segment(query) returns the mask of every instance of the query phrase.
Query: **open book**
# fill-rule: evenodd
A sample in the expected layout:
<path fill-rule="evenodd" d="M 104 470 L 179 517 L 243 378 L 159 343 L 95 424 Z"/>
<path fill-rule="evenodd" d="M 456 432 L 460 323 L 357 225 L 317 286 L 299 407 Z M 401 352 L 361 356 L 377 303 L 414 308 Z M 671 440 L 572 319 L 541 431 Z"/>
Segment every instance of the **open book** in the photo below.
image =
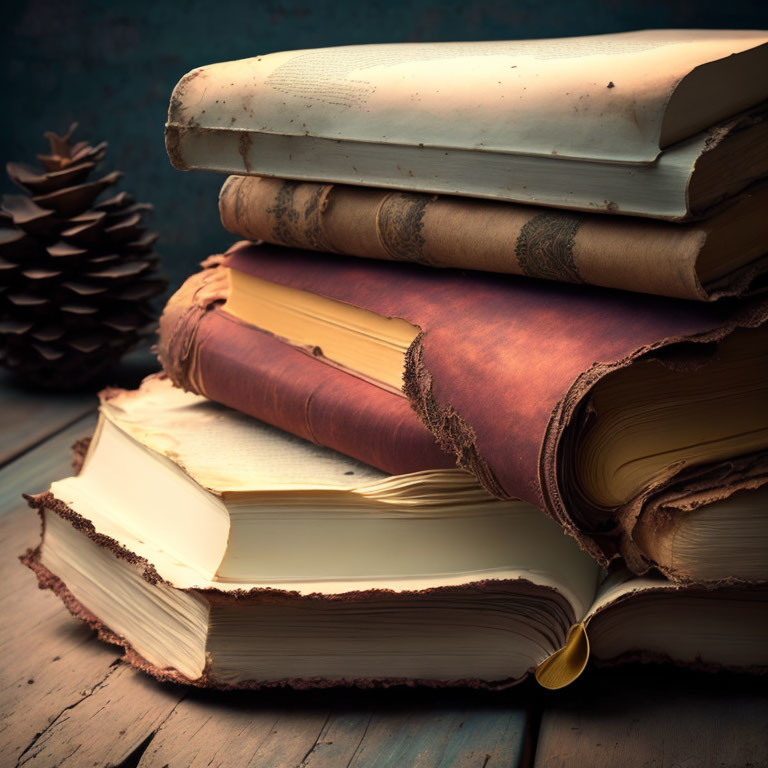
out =
<path fill-rule="evenodd" d="M 548 688 L 565 685 L 581 673 L 590 655 L 607 662 L 628 658 L 670 658 L 682 664 L 758 669 L 768 666 L 768 592 L 762 589 L 682 587 L 659 578 L 634 578 L 626 572 L 605 573 L 552 521 L 527 502 L 493 499 L 459 469 L 392 476 L 280 432 L 195 395 L 174 390 L 168 381 L 154 376 L 136 392 L 112 392 L 104 402 L 100 424 L 80 475 L 53 484 L 51 492 L 29 499 L 44 517 L 42 544 L 24 557 L 42 584 L 55 590 L 73 613 L 99 628 L 106 639 L 128 646 L 130 661 L 161 678 L 221 687 L 287 684 L 302 686 L 350 683 L 512 684 L 536 669 L 539 681 Z"/>
<path fill-rule="evenodd" d="M 493 198 L 561 207 L 615 211 L 676 219 L 701 210 L 766 173 L 765 129 L 752 118 L 712 127 L 768 99 L 768 85 L 761 75 L 768 67 L 768 32 L 726 30 L 651 30 L 610 35 L 550 40 L 372 45 L 285 52 L 197 68 L 182 78 L 172 95 L 166 132 L 167 151 L 175 167 L 348 183 Z"/>
<path fill-rule="evenodd" d="M 749 556 L 725 542 L 745 531 L 727 524 L 729 513 L 718 507 L 722 527 L 696 526 L 696 514 L 706 504 L 722 501 L 768 482 L 768 351 L 765 302 L 730 314 L 703 306 L 532 281 L 329 256 L 320 263 L 313 254 L 241 243 L 231 249 L 225 263 L 190 278 L 169 302 L 160 323 L 160 361 L 177 384 L 389 472 L 401 473 L 435 468 L 434 446 L 402 438 L 393 403 L 412 406 L 440 443 L 497 498 L 521 498 L 546 511 L 604 563 L 619 551 L 637 573 L 656 563 L 672 575 L 715 580 L 736 575 L 748 580 L 765 578 L 765 515 L 744 512 L 756 551 Z M 689 525 L 696 541 L 685 566 L 649 559 L 639 544 L 640 528 L 686 538 L 679 527 Z M 729 553 L 722 577 L 707 565 L 712 548 Z"/>

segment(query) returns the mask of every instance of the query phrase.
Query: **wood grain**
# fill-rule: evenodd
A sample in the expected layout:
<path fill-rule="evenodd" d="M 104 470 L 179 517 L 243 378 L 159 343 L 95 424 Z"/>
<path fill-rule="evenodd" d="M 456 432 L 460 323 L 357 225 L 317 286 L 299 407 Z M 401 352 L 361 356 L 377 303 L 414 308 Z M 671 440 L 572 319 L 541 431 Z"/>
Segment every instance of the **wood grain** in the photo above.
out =
<path fill-rule="evenodd" d="M 280 692 L 231 695 L 190 693 L 159 730 L 139 762 L 139 768 L 170 768 L 236 765 L 252 768 L 286 768 L 299 765 L 305 768 L 385 766 L 520 766 L 526 720 L 525 710 L 514 697 L 461 692 L 385 691 L 371 692 L 347 690 L 320 692 Z"/>
<path fill-rule="evenodd" d="M 140 768 L 151 766 L 187 767 L 236 765 L 241 766 L 267 766 L 276 768 L 299 765 L 315 743 L 328 717 L 327 707 L 307 708 L 286 708 L 279 693 L 275 703 L 257 693 L 248 697 L 234 696 L 224 697 L 218 696 L 188 699 L 182 702 L 159 730 L 145 752 L 139 764 Z M 263 704 L 248 702 L 248 698 L 262 700 Z"/>
<path fill-rule="evenodd" d="M 156 358 L 146 346 L 126 356 L 115 371 L 101 384 L 84 391 L 55 393 L 30 389 L 13 382 L 7 372 L 0 372 L 0 414 L 2 418 L 2 441 L 0 445 L 0 468 L 58 432 L 66 428 L 87 414 L 94 412 L 98 405 L 97 390 L 106 384 L 123 387 L 135 387 L 144 376 L 158 369 Z"/>
<path fill-rule="evenodd" d="M 0 411 L 3 421 L 0 449 L 0 466 L 4 466 L 10 461 L 41 442 L 54 433 L 68 426 L 90 412 L 94 411 L 97 406 L 97 401 L 94 393 L 73 393 L 52 397 L 49 393 L 33 392 L 11 385 L 5 375 L 0 380 Z"/>
<path fill-rule="evenodd" d="M 104 675 L 119 655 L 114 648 L 94 642 L 93 633 L 82 624 L 71 619 L 53 593 L 38 591 L 34 575 L 18 562 L 18 555 L 39 542 L 40 530 L 38 516 L 27 508 L 20 494 L 45 490 L 51 481 L 71 474 L 71 442 L 92 430 L 96 419 L 90 415 L 0 470 L 0 579 L 4 586 L 0 600 L 4 628 L 0 637 L 0 699 L 3 703 L 0 714 L 0 765 L 13 765 L 34 738 L 70 707 L 75 706 Z"/>
<path fill-rule="evenodd" d="M 635 666 L 594 671 L 569 689 L 547 697 L 536 750 L 535 768 L 562 768 L 586 764 L 594 768 L 685 768 L 696 766 L 716 766 L 720 768 L 768 766 L 768 698 L 764 680 L 726 674 L 708 675 L 666 666 Z"/>
<path fill-rule="evenodd" d="M 374 765 L 392 767 L 407 765 L 420 766 L 483 766 L 488 768 L 519 765 L 522 757 L 526 717 L 512 706 L 508 708 L 464 707 L 458 701 L 454 707 L 411 711 L 392 710 L 374 713 L 349 765 L 357 768 Z"/>
<path fill-rule="evenodd" d="M 0 519 L 5 515 L 25 505 L 21 497 L 22 493 L 37 493 L 47 490 L 52 481 L 72 474 L 72 455 L 71 446 L 78 439 L 92 433 L 96 422 L 95 414 L 80 419 L 44 443 L 0 470 Z M 16 530 L 16 524 L 12 524 L 10 530 Z"/>
<path fill-rule="evenodd" d="M 20 764 L 29 768 L 79 768 L 83 766 L 115 766 L 121 764 L 147 740 L 171 713 L 184 694 L 184 690 L 176 686 L 158 683 L 119 661 L 72 707 L 58 716 L 34 741 L 23 755 Z"/>
<path fill-rule="evenodd" d="M 0 605 L 5 621 L 0 648 L 0 695 L 3 705 L 0 721 L 0 765 L 69 766 L 119 764 L 152 735 L 185 693 L 183 688 L 157 683 L 121 661 L 122 650 L 97 640 L 94 632 L 68 614 L 58 599 L 51 592 L 38 590 L 34 575 L 16 561 L 15 542 L 35 543 L 39 537 L 37 515 L 19 508 L 5 517 L 2 528 L 12 534 L 0 544 L 3 567 L 12 562 L 5 581 L 9 594 Z"/>

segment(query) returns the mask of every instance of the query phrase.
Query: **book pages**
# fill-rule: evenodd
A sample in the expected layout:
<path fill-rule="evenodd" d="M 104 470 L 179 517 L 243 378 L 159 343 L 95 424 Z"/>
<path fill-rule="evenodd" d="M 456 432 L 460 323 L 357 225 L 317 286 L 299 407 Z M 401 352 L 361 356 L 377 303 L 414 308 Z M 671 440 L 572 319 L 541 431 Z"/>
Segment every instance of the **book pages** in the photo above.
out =
<path fill-rule="evenodd" d="M 157 578 L 178 589 L 195 590 L 202 593 L 242 595 L 252 590 L 274 590 L 306 595 L 338 595 L 383 590 L 397 593 L 427 591 L 443 588 L 498 581 L 519 581 L 551 589 L 559 593 L 570 605 L 575 618 L 583 614 L 592 598 L 598 567 L 573 546 L 570 557 L 546 560 L 546 553 L 535 566 L 531 566 L 540 550 L 536 548 L 537 537 L 532 537 L 530 550 L 526 557 L 529 562 L 507 567 L 447 574 L 391 578 L 277 580 L 231 581 L 225 582 L 205 578 L 199 571 L 172 554 L 165 548 L 137 535 L 103 509 L 82 506 L 71 510 L 94 527 L 91 537 L 99 539 L 101 546 L 120 551 L 129 559 L 138 557 L 144 569 L 149 568 Z M 56 486 L 56 491 L 66 490 L 66 480 Z M 46 516 L 56 517 L 60 512 L 47 511 Z M 106 542 L 103 537 L 108 537 L 112 542 Z"/>
<path fill-rule="evenodd" d="M 621 569 L 604 578 L 598 587 L 595 599 L 583 618 L 588 627 L 589 620 L 602 610 L 615 603 L 631 596 L 636 593 L 654 590 L 680 589 L 679 585 L 660 577 L 636 577 L 626 569 Z"/>
<path fill-rule="evenodd" d="M 566 39 L 461 43 L 414 43 L 355 46 L 283 52 L 198 68 L 179 82 L 171 102 L 168 125 L 198 130 L 241 131 L 246 151 L 250 132 L 396 145 L 476 150 L 648 164 L 655 160 L 663 143 L 665 113 L 672 94 L 684 78 L 701 65 L 730 57 L 768 41 L 768 35 L 760 32 L 721 30 L 653 30 Z M 721 113 L 688 116 L 689 130 L 676 129 L 676 141 L 765 98 L 768 93 Z"/>
<path fill-rule="evenodd" d="M 150 377 L 136 392 L 118 391 L 107 394 L 102 403 L 102 413 L 140 443 L 173 461 L 203 487 L 216 493 L 287 489 L 350 489 L 386 478 L 386 474 L 351 458 L 301 439 L 199 396 L 176 388 L 166 378 Z"/>

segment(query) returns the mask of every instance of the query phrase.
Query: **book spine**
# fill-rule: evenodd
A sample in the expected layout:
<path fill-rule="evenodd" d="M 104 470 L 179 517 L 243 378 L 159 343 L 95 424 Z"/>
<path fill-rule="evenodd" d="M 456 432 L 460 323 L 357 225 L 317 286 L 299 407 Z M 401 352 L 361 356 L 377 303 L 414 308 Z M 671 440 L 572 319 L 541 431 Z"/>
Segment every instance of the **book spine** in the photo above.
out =
<path fill-rule="evenodd" d="M 226 295 L 227 285 L 221 268 L 215 267 L 190 278 L 168 304 L 160 321 L 159 354 L 165 370 L 176 385 L 210 398 L 314 443 L 329 447 L 389 473 L 400 474 L 428 469 L 456 467 L 455 458 L 440 448 L 434 436 L 421 422 L 407 400 L 321 362 L 238 320 L 216 307 Z"/>
<path fill-rule="evenodd" d="M 436 267 L 475 269 L 574 283 L 583 283 L 665 296 L 704 301 L 710 297 L 697 278 L 696 261 L 708 235 L 700 225 L 675 225 L 658 221 L 613 217 L 489 201 L 250 176 L 232 176 L 224 184 L 218 202 L 224 228 L 242 237 L 282 245 L 368 258 L 415 262 Z"/>

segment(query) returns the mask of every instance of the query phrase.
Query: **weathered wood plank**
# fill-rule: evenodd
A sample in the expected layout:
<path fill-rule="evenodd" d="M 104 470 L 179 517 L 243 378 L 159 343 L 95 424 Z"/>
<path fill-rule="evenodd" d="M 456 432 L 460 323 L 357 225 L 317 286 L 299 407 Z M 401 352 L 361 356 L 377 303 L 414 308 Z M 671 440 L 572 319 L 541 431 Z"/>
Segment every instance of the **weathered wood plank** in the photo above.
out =
<path fill-rule="evenodd" d="M 97 401 L 94 393 L 68 393 L 51 397 L 51 393 L 29 391 L 11 383 L 6 374 L 0 378 L 0 417 L 2 421 L 2 440 L 0 444 L 0 466 L 5 466 L 16 457 L 43 441 L 49 436 L 61 430 L 97 408 Z"/>
<path fill-rule="evenodd" d="M 368 706 L 355 710 L 341 707 L 328 718 L 316 742 L 306 756 L 303 768 L 332 768 L 339 765 L 348 766 L 365 738 L 371 721 L 374 716 L 374 710 Z"/>
<path fill-rule="evenodd" d="M 51 592 L 37 590 L 35 576 L 19 564 L 15 555 L 40 538 L 36 515 L 19 507 L 1 520 L 0 558 L 6 594 L 1 606 L 5 625 L 0 640 L 0 698 L 4 702 L 0 719 L 0 765 L 66 765 L 73 766 L 118 763 L 132 753 L 159 725 L 185 693 L 184 689 L 156 683 L 120 661 L 122 650 L 98 641 L 85 625 L 69 616 L 62 604 Z"/>
<path fill-rule="evenodd" d="M 0 470 L 0 518 L 24 504 L 21 497 L 21 493 L 35 493 L 47 490 L 51 481 L 65 477 L 72 473 L 72 455 L 71 446 L 76 440 L 91 433 L 96 423 L 95 416 L 88 416 L 79 420 L 49 440 Z M 10 530 L 18 530 L 16 524 L 11 524 Z"/>
<path fill-rule="evenodd" d="M 139 764 L 140 768 L 151 766 L 182 766 L 190 768 L 236 765 L 250 767 L 263 746 L 269 752 L 269 741 L 275 742 L 275 737 L 283 731 L 280 722 L 290 714 L 278 705 L 262 707 L 250 705 L 240 696 L 235 694 L 227 697 L 186 698 L 160 728 L 144 753 Z M 310 742 L 292 764 L 298 765 L 304 755 L 311 747 L 326 717 L 324 713 L 299 720 L 308 731 L 301 735 Z M 295 754 L 297 745 L 291 744 L 288 751 Z"/>
<path fill-rule="evenodd" d="M 412 766 L 426 767 L 482 766 L 488 768 L 519 765 L 523 749 L 526 716 L 519 703 L 515 706 L 516 695 L 510 695 L 509 708 L 467 707 L 459 700 L 452 708 L 375 712 L 362 739 L 349 764 L 350 768 Z"/>
<path fill-rule="evenodd" d="M 56 612 L 41 621 L 39 626 L 29 626 L 27 635 L 19 641 L 3 646 L 2 654 L 5 658 L 0 683 L 0 696 L 4 702 L 0 718 L 0 765 L 14 765 L 20 759 L 30 756 L 29 749 L 52 724 L 64 717 L 91 695 L 111 671 L 120 654 L 116 648 L 97 642 L 89 629 L 66 614 L 58 600 L 50 593 L 46 596 L 56 603 Z M 39 595 L 31 605 L 36 609 L 44 595 Z"/>
<path fill-rule="evenodd" d="M 318 692 L 270 692 L 231 695 L 191 693 L 175 710 L 150 743 L 139 764 L 140 768 L 164 768 L 240 765 L 252 768 L 334 768 L 338 766 L 470 766 L 519 766 L 525 732 L 526 714 L 517 696 L 491 697 L 474 692 L 372 691 L 345 690 Z"/>
<path fill-rule="evenodd" d="M 180 704 L 159 730 L 145 752 L 139 764 L 141 768 L 167 765 L 174 768 L 191 768 L 235 765 L 239 766 L 279 768 L 283 766 L 298 766 L 316 742 L 328 716 L 327 707 L 307 708 L 300 706 L 286 709 L 284 696 L 279 691 L 274 697 L 257 694 L 199 695 L 192 694 Z"/>
<path fill-rule="evenodd" d="M 17 457 L 73 423 L 87 414 L 95 411 L 98 405 L 96 393 L 97 386 L 82 392 L 59 393 L 32 390 L 12 381 L 7 372 L 0 371 L 0 423 L 2 427 L 2 438 L 0 442 L 0 467 L 4 466 Z M 147 374 L 158 369 L 158 363 L 148 348 L 142 348 L 128 355 L 107 381 L 114 386 L 133 387 Z"/>
<path fill-rule="evenodd" d="M 79 768 L 83 766 L 97 766 L 119 765 L 135 752 L 161 725 L 184 695 L 184 689 L 178 686 L 158 683 L 120 661 L 109 669 L 104 676 L 71 707 L 57 716 L 30 745 L 19 761 L 19 766 L 30 768 Z"/>
<path fill-rule="evenodd" d="M 723 674 L 707 675 L 665 667 L 634 667 L 595 671 L 570 689 L 546 698 L 547 708 L 543 715 L 536 752 L 535 768 L 558 768 L 577 765 L 587 765 L 597 768 L 620 766 L 624 768 L 682 768 L 689 766 L 717 766 L 721 768 L 768 765 L 768 698 L 763 680 Z"/>
<path fill-rule="evenodd" d="M 476 708 L 466 706 L 468 699 L 477 695 L 466 694 L 461 698 L 450 696 L 451 706 L 440 705 L 438 696 L 426 706 L 414 707 L 405 696 L 374 708 L 366 717 L 354 711 L 336 713 L 331 717 L 316 746 L 306 758 L 306 768 L 321 768 L 342 765 L 359 768 L 367 766 L 393 766 L 410 765 L 423 767 L 464 766 L 519 766 L 524 731 L 525 713 L 515 706 L 514 696 L 507 707 L 488 708 L 480 702 Z"/>
<path fill-rule="evenodd" d="M 89 628 L 69 616 L 53 593 L 38 591 L 35 576 L 17 561 L 18 554 L 39 541 L 38 517 L 27 509 L 20 507 L 0 520 L 0 566 L 4 592 L 0 610 L 3 616 L 3 630 L 0 636 L 0 699 L 3 703 L 0 713 L 0 765 L 13 765 L 35 737 L 62 713 L 77 705 L 108 672 L 120 654 L 115 648 L 97 642 Z"/>
<path fill-rule="evenodd" d="M 37 515 L 27 508 L 21 497 L 22 492 L 44 490 L 52 480 L 65 476 L 71 472 L 71 442 L 92 430 L 95 421 L 93 417 L 86 417 L 48 442 L 34 449 L 0 471 L 0 576 L 3 586 L 0 608 L 3 618 L 3 629 L 0 638 L 0 699 L 3 703 L 0 713 L 0 765 L 12 765 L 39 731 L 44 730 L 59 713 L 76 704 L 106 673 L 119 655 L 116 649 L 95 641 L 92 632 L 68 615 L 53 593 L 37 590 L 34 575 L 18 563 L 18 555 L 39 541 L 40 530 Z"/>

